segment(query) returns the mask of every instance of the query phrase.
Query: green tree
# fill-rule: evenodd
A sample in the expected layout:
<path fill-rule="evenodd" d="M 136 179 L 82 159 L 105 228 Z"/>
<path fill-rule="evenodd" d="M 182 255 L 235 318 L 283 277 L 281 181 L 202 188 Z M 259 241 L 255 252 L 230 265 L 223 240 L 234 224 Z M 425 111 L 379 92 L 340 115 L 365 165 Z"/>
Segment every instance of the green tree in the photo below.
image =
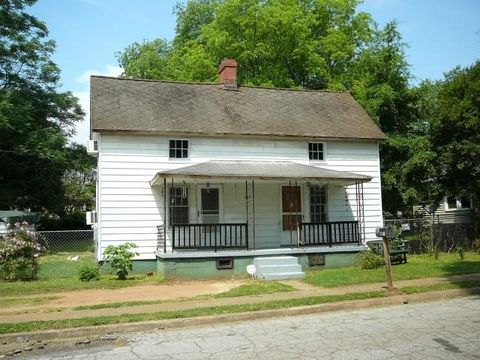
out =
<path fill-rule="evenodd" d="M 473 65 L 465 68 L 456 68 L 447 74 L 438 92 L 438 101 L 434 111 L 435 115 L 432 122 L 432 143 L 438 154 L 438 167 L 436 171 L 437 179 L 444 194 L 453 195 L 474 195 L 476 199 L 480 199 L 480 61 L 476 61 Z"/>
<path fill-rule="evenodd" d="M 163 80 L 171 78 L 168 67 L 168 61 L 171 49 L 170 44 L 164 40 L 160 39 L 155 40 L 150 42 L 146 41 L 142 43 L 134 43 L 129 46 L 122 52 L 116 54 L 119 65 L 124 69 L 124 72 L 128 77 L 146 79 L 152 79 Z"/>
<path fill-rule="evenodd" d="M 352 68 L 348 81 L 351 85 L 351 90 L 355 97 L 388 136 L 388 140 L 381 144 L 382 195 L 384 208 L 388 215 L 394 215 L 400 210 L 409 212 L 413 205 L 422 201 L 430 189 L 431 184 L 429 180 L 434 170 L 435 154 L 432 150 L 429 134 L 429 117 L 426 113 L 426 101 L 420 104 L 426 91 L 426 87 L 412 88 L 409 84 L 411 76 L 405 53 L 405 47 L 401 35 L 398 31 L 396 22 L 390 22 L 382 29 L 377 30 L 374 35 L 372 43 L 366 48 L 362 50 Z"/>
<path fill-rule="evenodd" d="M 81 145 L 75 144 L 66 150 L 69 162 L 69 166 L 64 172 L 62 180 L 64 188 L 65 201 L 65 205 L 64 209 L 66 214 L 82 213 L 82 217 L 85 211 L 94 208 L 95 192 L 95 171 L 96 159 L 87 154 L 85 147 Z"/>
<path fill-rule="evenodd" d="M 48 31 L 45 24 L 27 13 L 26 9 L 36 2 L 33 0 L 2 0 L 0 6 L 0 180 L 0 208 L 30 208 L 34 210 L 48 210 L 52 212 L 62 211 L 64 204 L 64 196 L 62 178 L 65 170 L 68 166 L 67 151 L 67 139 L 73 132 L 73 124 L 82 118 L 83 114 L 76 98 L 69 92 L 59 92 L 58 88 L 60 71 L 50 58 L 55 48 L 54 42 L 48 39 Z"/>
<path fill-rule="evenodd" d="M 239 81 L 243 84 L 284 87 L 331 88 L 344 88 L 339 75 L 344 73 L 363 46 L 369 42 L 373 32 L 371 17 L 365 13 L 356 13 L 357 0 L 327 0 L 323 1 L 303 0 L 273 0 L 269 1 L 253 0 L 191 0 L 185 5 L 177 5 L 177 34 L 171 45 L 162 40 L 134 44 L 116 55 L 120 64 L 125 70 L 125 76 L 163 79 L 197 81 L 211 81 L 217 79 L 217 67 L 221 60 L 227 57 L 235 57 L 239 63 Z M 154 70 L 150 69 L 156 63 L 160 64 Z"/>

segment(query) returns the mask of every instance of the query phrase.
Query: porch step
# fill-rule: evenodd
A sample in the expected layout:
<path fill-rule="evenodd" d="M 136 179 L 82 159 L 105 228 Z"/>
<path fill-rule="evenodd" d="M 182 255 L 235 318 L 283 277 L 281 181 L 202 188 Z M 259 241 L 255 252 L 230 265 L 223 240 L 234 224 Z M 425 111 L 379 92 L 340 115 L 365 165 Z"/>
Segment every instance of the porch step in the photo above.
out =
<path fill-rule="evenodd" d="M 254 264 L 256 267 L 256 277 L 261 279 L 268 280 L 297 279 L 302 279 L 305 275 L 302 271 L 302 267 L 298 263 L 298 259 L 293 256 L 277 256 L 273 257 L 262 257 L 254 258 Z"/>
<path fill-rule="evenodd" d="M 279 265 L 298 265 L 298 261 L 297 257 L 291 256 L 270 256 L 268 257 L 258 257 L 254 258 L 254 263 L 258 268 L 258 266 Z"/>

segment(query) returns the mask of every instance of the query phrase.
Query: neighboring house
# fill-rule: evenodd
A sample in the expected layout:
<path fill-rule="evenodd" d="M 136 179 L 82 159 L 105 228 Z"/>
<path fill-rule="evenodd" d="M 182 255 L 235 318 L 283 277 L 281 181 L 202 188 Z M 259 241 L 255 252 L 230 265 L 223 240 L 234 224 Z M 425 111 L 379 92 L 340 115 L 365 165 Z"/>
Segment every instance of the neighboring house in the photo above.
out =
<path fill-rule="evenodd" d="M 414 206 L 413 211 L 416 216 L 422 217 L 427 221 L 431 222 L 432 218 L 436 223 L 449 224 L 473 223 L 473 202 L 471 197 L 463 196 L 445 196 L 438 205 L 438 207 L 432 215 L 432 206 Z"/>
<path fill-rule="evenodd" d="M 0 235 L 8 233 L 11 229 L 15 228 L 15 223 L 20 223 L 27 222 L 28 224 L 27 226 L 23 226 L 25 229 L 33 231 L 36 225 L 39 221 L 41 217 L 41 214 L 37 212 L 27 212 L 15 210 L 0 210 Z"/>
<path fill-rule="evenodd" d="M 332 267 L 352 264 L 355 253 L 365 248 L 364 242 L 375 238 L 375 228 L 383 224 L 380 177 L 379 142 L 386 137 L 362 108 L 348 92 L 335 92 L 236 86 L 236 61 L 226 59 L 219 67 L 222 84 L 206 84 L 137 80 L 91 76 L 91 127 L 94 151 L 98 153 L 96 219 L 97 257 L 100 261 L 107 245 L 118 245 L 128 241 L 137 244 L 136 270 L 156 269 L 168 276 L 187 277 L 246 275 L 245 267 L 255 262 L 259 268 L 262 264 L 253 258 L 283 255 L 295 256 L 293 264 L 290 258 L 266 259 L 280 272 L 288 268 L 298 274 L 297 260 L 304 269 L 314 266 Z"/>

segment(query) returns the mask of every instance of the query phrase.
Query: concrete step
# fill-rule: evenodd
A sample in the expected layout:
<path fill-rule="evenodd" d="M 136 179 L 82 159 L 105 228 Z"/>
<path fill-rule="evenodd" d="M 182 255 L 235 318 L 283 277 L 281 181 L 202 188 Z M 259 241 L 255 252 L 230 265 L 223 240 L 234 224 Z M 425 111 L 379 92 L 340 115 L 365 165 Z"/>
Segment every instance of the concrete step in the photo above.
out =
<path fill-rule="evenodd" d="M 292 256 L 277 256 L 273 257 L 258 257 L 254 258 L 254 263 L 258 268 L 258 266 L 271 265 L 289 265 L 289 264 L 293 265 L 298 264 L 298 261 L 296 257 Z"/>
<path fill-rule="evenodd" d="M 285 265 L 263 265 L 259 267 L 256 269 L 260 268 L 262 273 L 274 273 L 295 272 L 302 272 L 302 266 L 298 264 L 289 264 Z"/>
<path fill-rule="evenodd" d="M 254 258 L 254 263 L 256 267 L 256 277 L 261 279 L 270 280 L 297 279 L 301 279 L 305 276 L 302 271 L 302 267 L 298 263 L 297 257 L 291 256 L 275 256 L 271 257 L 260 257 Z"/>
<path fill-rule="evenodd" d="M 296 279 L 303 279 L 306 275 L 302 272 L 285 272 L 283 273 L 264 273 L 261 278 L 265 280 L 277 280 Z"/>

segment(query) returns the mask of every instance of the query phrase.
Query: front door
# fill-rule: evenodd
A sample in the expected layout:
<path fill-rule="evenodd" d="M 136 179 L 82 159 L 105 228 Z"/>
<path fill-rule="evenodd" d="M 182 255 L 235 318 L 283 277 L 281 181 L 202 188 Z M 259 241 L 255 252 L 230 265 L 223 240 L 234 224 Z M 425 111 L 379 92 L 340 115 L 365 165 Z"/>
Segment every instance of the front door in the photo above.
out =
<path fill-rule="evenodd" d="M 221 222 L 222 212 L 222 194 L 220 186 L 198 186 L 198 198 L 197 202 L 198 212 L 198 219 L 199 223 L 210 224 L 216 224 Z"/>
<path fill-rule="evenodd" d="M 298 243 L 300 229 L 299 224 L 301 224 L 303 217 L 301 186 L 282 186 L 281 197 L 281 245 L 292 245 L 296 246 Z"/>

